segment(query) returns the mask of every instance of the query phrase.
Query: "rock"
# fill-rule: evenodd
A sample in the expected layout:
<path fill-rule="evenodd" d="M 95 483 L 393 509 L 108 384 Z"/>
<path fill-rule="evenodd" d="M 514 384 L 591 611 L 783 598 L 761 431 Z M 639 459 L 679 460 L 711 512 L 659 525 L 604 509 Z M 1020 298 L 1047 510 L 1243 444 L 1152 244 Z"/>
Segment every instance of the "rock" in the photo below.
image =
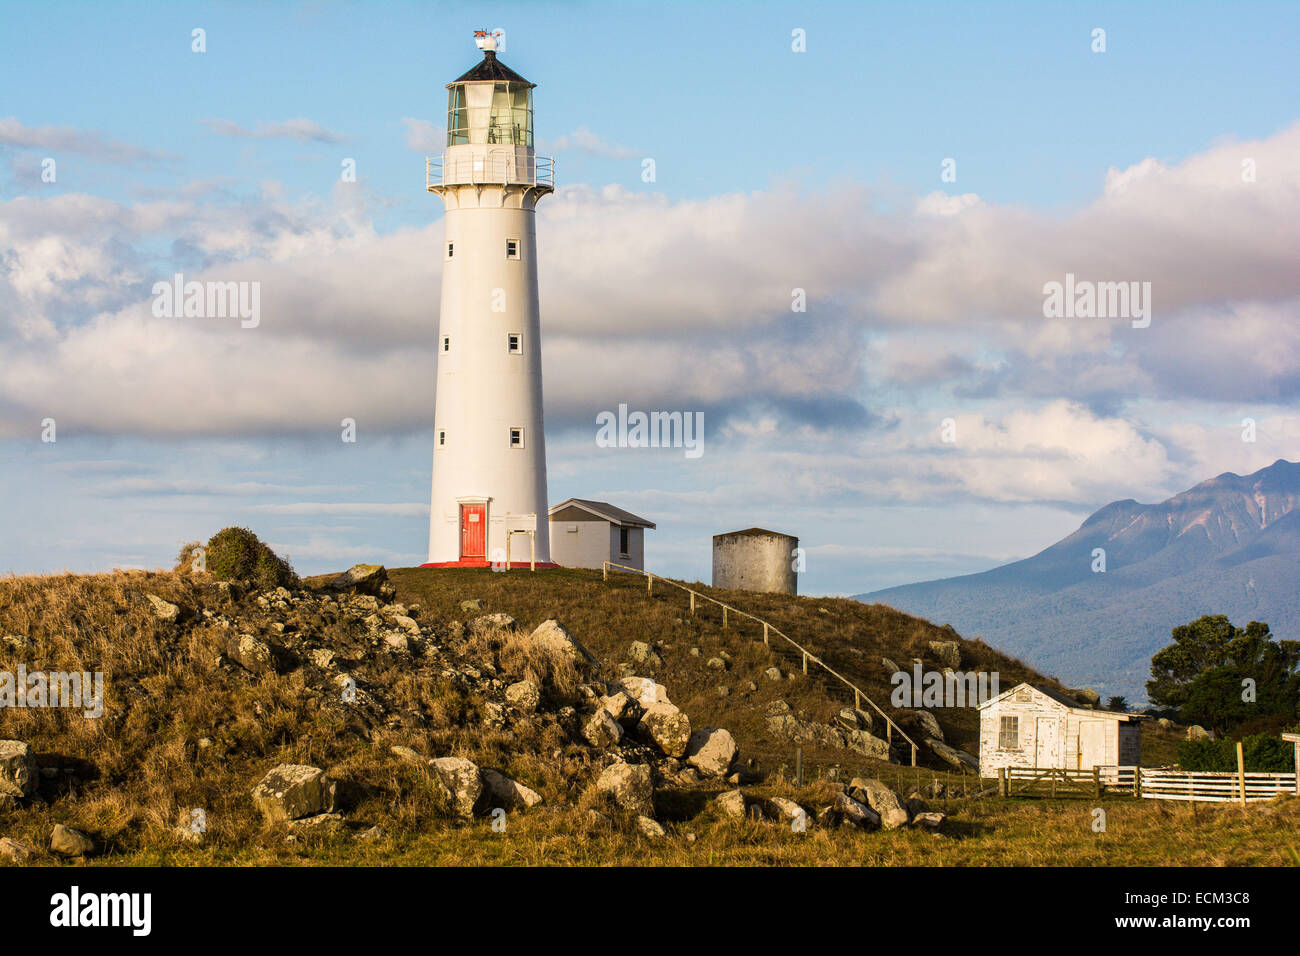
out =
<path fill-rule="evenodd" d="M 599 704 L 616 720 L 621 724 L 634 723 L 639 719 L 642 712 L 641 706 L 623 691 L 619 691 L 612 695 L 599 697 Z"/>
<path fill-rule="evenodd" d="M 619 680 L 618 685 L 626 693 L 643 707 L 656 703 L 670 703 L 665 687 L 649 678 L 634 676 L 625 676 Z"/>
<path fill-rule="evenodd" d="M 329 587 L 335 590 L 352 590 L 358 593 L 380 597 L 385 591 L 384 587 L 388 582 L 385 566 L 373 564 L 357 564 L 331 581 Z"/>
<path fill-rule="evenodd" d="M 771 666 L 764 671 L 763 675 L 767 680 L 778 681 L 782 679 L 782 674 L 779 668 L 775 666 Z"/>
<path fill-rule="evenodd" d="M 1096 706 L 1100 705 L 1100 694 L 1092 689 L 1082 688 L 1080 689 L 1073 689 L 1066 691 L 1069 695 L 1087 705 Z"/>
<path fill-rule="evenodd" d="M 282 764 L 271 770 L 252 791 L 253 802 L 268 822 L 290 821 L 333 810 L 337 785 L 319 768 L 313 766 Z"/>
<path fill-rule="evenodd" d="M 941 829 L 946 819 L 945 814 L 938 812 L 924 812 L 917 815 L 913 821 L 913 825 L 936 832 Z"/>
<path fill-rule="evenodd" d="M 880 827 L 882 823 L 882 817 L 871 807 L 844 793 L 838 793 L 832 806 L 833 811 L 840 820 L 847 822 L 861 829 L 874 829 Z"/>
<path fill-rule="evenodd" d="M 635 664 L 651 668 L 662 666 L 662 658 L 652 649 L 648 643 L 640 641 L 633 641 L 629 649 L 629 659 Z"/>
<path fill-rule="evenodd" d="M 584 725 L 582 733 L 585 740 L 594 747 L 605 748 L 613 747 L 621 741 L 623 734 L 623 730 L 621 726 L 608 711 L 601 706 Z"/>
<path fill-rule="evenodd" d="M 533 712 L 539 704 L 541 699 L 540 689 L 533 681 L 525 679 L 509 685 L 505 692 L 505 698 L 509 704 L 525 712 Z"/>
<path fill-rule="evenodd" d="M 955 669 L 960 666 L 961 655 L 959 641 L 930 641 L 928 646 L 935 659 L 942 666 Z"/>
<path fill-rule="evenodd" d="M 1158 727 L 1163 730 L 1172 730 L 1175 726 L 1174 722 L 1168 718 L 1162 717 L 1156 721 Z"/>
<path fill-rule="evenodd" d="M 855 752 L 871 758 L 887 762 L 891 761 L 890 743 L 886 740 L 875 736 L 864 730 L 851 730 L 844 732 L 845 745 L 851 750 Z"/>
<path fill-rule="evenodd" d="M 720 697 L 726 697 L 730 696 L 730 688 L 725 685 L 718 685 L 715 689 L 715 693 Z"/>
<path fill-rule="evenodd" d="M 596 782 L 597 790 L 609 796 L 615 804 L 626 810 L 646 814 L 653 813 L 653 782 L 651 769 L 648 765 L 619 762 L 611 765 L 602 772 Z"/>
<path fill-rule="evenodd" d="M 27 797 L 37 789 L 39 778 L 34 754 L 27 743 L 17 740 L 0 740 L 0 795 L 6 795 L 17 798 Z"/>
<path fill-rule="evenodd" d="M 800 820 L 806 820 L 806 811 L 797 803 L 784 797 L 769 797 L 762 802 L 762 807 L 767 814 L 779 822 L 790 824 Z"/>
<path fill-rule="evenodd" d="M 880 781 L 873 778 L 855 778 L 851 781 L 848 793 L 854 799 L 869 806 L 880 818 L 880 825 L 883 829 L 890 830 L 906 825 L 909 819 L 907 811 L 895 793 Z"/>
<path fill-rule="evenodd" d="M 725 776 L 737 755 L 737 747 L 731 734 L 724 729 L 705 727 L 692 733 L 689 739 L 686 754 L 687 762 L 706 776 Z"/>
<path fill-rule="evenodd" d="M 384 634 L 384 644 L 391 651 L 398 653 L 409 653 L 410 649 L 408 635 L 399 632 L 391 631 Z"/>
<path fill-rule="evenodd" d="M 934 714 L 924 710 L 914 710 L 908 712 L 917 725 L 921 728 L 922 736 L 942 742 L 945 740 L 942 730 Z"/>
<path fill-rule="evenodd" d="M 429 761 L 429 767 L 451 794 L 453 811 L 462 818 L 468 818 L 472 816 L 476 805 L 483 791 L 483 782 L 478 766 L 467 759 L 458 757 L 442 757 Z"/>
<path fill-rule="evenodd" d="M 461 611 L 468 614 L 477 614 L 483 610 L 483 604 L 481 599 L 476 598 L 463 601 L 460 604 Z"/>
<path fill-rule="evenodd" d="M 398 627 L 406 631 L 409 636 L 417 638 L 421 636 L 421 629 L 419 624 L 412 618 L 408 616 L 397 614 L 392 619 L 393 623 Z"/>
<path fill-rule="evenodd" d="M 22 839 L 0 838 L 0 858 L 16 864 L 23 864 L 36 853 L 36 849 Z"/>
<path fill-rule="evenodd" d="M 1203 726 L 1194 724 L 1187 728 L 1186 735 L 1186 740 L 1206 740 L 1211 739 L 1211 735 Z"/>
<path fill-rule="evenodd" d="M 402 760 L 413 765 L 424 766 L 426 763 L 426 758 L 413 749 L 408 747 L 398 745 L 390 746 L 390 752 Z"/>
<path fill-rule="evenodd" d="M 862 730 L 871 731 L 873 724 L 873 718 L 868 712 L 852 707 L 847 707 L 840 710 L 837 721 L 847 730 Z"/>
<path fill-rule="evenodd" d="M 79 857 L 91 854 L 94 848 L 94 843 L 87 835 L 75 829 L 56 823 L 51 836 L 50 849 L 55 854 L 67 857 Z"/>
<path fill-rule="evenodd" d="M 257 674 L 265 673 L 273 669 L 274 661 L 273 655 L 267 643 L 250 634 L 240 634 L 229 642 L 227 650 L 228 656 L 250 672 Z"/>
<path fill-rule="evenodd" d="M 494 629 L 509 630 L 514 630 L 518 628 L 518 623 L 513 617 L 504 613 L 489 614 L 475 618 L 470 624 L 471 631 L 481 631 Z"/>
<path fill-rule="evenodd" d="M 317 814 L 303 818 L 289 821 L 290 829 L 301 832 L 305 831 L 312 832 L 333 833 L 337 832 L 342 828 L 343 822 L 342 814 L 331 812 Z"/>
<path fill-rule="evenodd" d="M 332 650 L 321 648 L 318 648 L 308 651 L 308 659 L 319 668 L 328 669 L 333 666 L 335 654 Z"/>
<path fill-rule="evenodd" d="M 774 716 L 778 716 L 790 713 L 791 709 L 787 702 L 781 699 L 776 699 L 769 703 L 765 711 L 765 715 L 769 717 Z"/>
<path fill-rule="evenodd" d="M 638 724 L 638 728 L 642 736 L 650 740 L 667 756 L 678 758 L 684 757 L 692 738 L 692 729 L 688 716 L 675 706 L 669 703 L 655 703 L 647 707 Z"/>
<path fill-rule="evenodd" d="M 719 795 L 714 802 L 725 815 L 738 819 L 744 818 L 746 813 L 746 802 L 743 792 L 739 790 L 730 790 Z"/>
<path fill-rule="evenodd" d="M 653 839 L 659 839 L 666 836 L 666 832 L 662 826 L 658 822 L 647 816 L 639 815 L 636 822 L 638 832 L 647 837 Z"/>
<path fill-rule="evenodd" d="M 166 622 L 175 622 L 180 616 L 180 609 L 178 605 L 166 601 L 158 596 L 147 592 L 146 597 L 154 608 L 155 613 L 158 618 Z"/>
<path fill-rule="evenodd" d="M 891 659 L 887 657 L 881 657 L 882 667 L 890 674 L 898 673 L 900 670 L 899 666 Z"/>
<path fill-rule="evenodd" d="M 575 639 L 559 621 L 551 619 L 544 622 L 533 631 L 529 638 L 530 644 L 546 652 L 567 656 L 576 664 L 588 663 L 595 664 L 597 659 L 579 642 Z"/>
<path fill-rule="evenodd" d="M 968 771 L 979 772 L 979 760 L 968 753 L 951 747 L 937 740 L 928 739 L 923 742 L 937 755 L 950 764 L 964 772 Z"/>
<path fill-rule="evenodd" d="M 380 825 L 375 825 L 358 834 L 358 839 L 370 843 L 375 843 L 381 841 L 387 837 L 387 832 Z"/>
<path fill-rule="evenodd" d="M 725 671 L 728 668 L 726 663 L 721 657 L 711 657 L 706 663 L 706 668 Z"/>
<path fill-rule="evenodd" d="M 496 806 L 500 806 L 507 810 L 529 808 L 542 804 L 543 800 L 542 796 L 532 789 L 509 778 L 497 771 L 485 768 L 480 773 L 490 801 Z"/>

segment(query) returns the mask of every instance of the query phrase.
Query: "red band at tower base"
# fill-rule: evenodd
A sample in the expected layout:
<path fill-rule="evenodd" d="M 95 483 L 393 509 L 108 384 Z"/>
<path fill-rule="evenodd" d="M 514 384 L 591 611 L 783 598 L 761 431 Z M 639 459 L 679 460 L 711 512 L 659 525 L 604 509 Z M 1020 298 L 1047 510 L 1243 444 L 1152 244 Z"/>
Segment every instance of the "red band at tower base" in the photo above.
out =
<path fill-rule="evenodd" d="M 462 559 L 457 561 L 447 562 L 425 563 L 418 566 L 422 568 L 492 568 L 494 564 L 484 559 Z M 533 568 L 540 570 L 558 569 L 562 566 L 552 562 L 538 562 L 534 565 L 527 561 L 512 561 L 508 564 L 510 569 L 528 569 Z M 505 562 L 501 562 L 495 567 L 504 567 Z"/>

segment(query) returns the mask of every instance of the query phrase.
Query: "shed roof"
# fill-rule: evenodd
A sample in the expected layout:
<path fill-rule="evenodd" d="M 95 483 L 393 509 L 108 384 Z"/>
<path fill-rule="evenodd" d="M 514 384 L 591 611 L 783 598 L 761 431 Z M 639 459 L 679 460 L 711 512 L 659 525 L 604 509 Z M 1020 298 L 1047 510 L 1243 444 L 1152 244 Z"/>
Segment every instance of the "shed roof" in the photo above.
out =
<path fill-rule="evenodd" d="M 570 498 L 548 509 L 548 518 L 552 518 L 559 511 L 567 506 L 574 506 L 591 513 L 596 516 L 619 526 L 640 527 L 656 529 L 655 523 L 645 519 L 605 502 L 574 498 Z"/>
<path fill-rule="evenodd" d="M 1139 715 L 1096 709 L 1084 706 L 1077 700 L 1049 687 L 1023 682 L 979 705 L 978 709 L 982 709 L 992 704 L 1006 699 L 1022 689 L 1027 688 L 1049 698 L 1073 711 L 1098 717 L 1106 717 L 1126 721 L 1137 721 L 1144 715 Z"/>

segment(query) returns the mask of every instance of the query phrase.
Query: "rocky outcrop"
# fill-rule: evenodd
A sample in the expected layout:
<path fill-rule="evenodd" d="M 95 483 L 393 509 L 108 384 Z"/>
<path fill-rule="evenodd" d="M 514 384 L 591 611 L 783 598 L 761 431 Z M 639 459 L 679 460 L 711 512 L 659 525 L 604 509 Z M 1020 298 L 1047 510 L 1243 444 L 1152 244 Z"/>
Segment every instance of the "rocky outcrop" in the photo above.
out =
<path fill-rule="evenodd" d="M 453 811 L 458 817 L 471 818 L 483 790 L 483 781 L 478 766 L 468 759 L 457 757 L 443 757 L 429 761 L 429 767 L 435 776 L 446 788 L 450 796 Z"/>
<path fill-rule="evenodd" d="M 879 816 L 879 824 L 883 829 L 890 830 L 907 825 L 909 818 L 908 814 L 897 794 L 875 778 L 854 778 L 850 783 L 848 795 L 859 802 L 867 806 Z"/>
<path fill-rule="evenodd" d="M 675 705 L 668 703 L 655 703 L 647 707 L 640 719 L 638 729 L 641 736 L 654 744 L 665 755 L 678 758 L 685 757 L 692 738 L 692 730 L 689 718 Z"/>
<path fill-rule="evenodd" d="M 52 830 L 50 845 L 51 852 L 64 857 L 81 857 L 91 855 L 94 850 L 94 843 L 90 837 L 78 830 L 57 823 Z"/>
<path fill-rule="evenodd" d="M 578 665 L 596 663 L 596 658 L 579 642 L 568 631 L 558 620 L 550 619 L 538 626 L 528 638 L 532 645 L 545 652 L 563 655 Z"/>
<path fill-rule="evenodd" d="M 727 730 L 710 727 L 704 727 L 692 733 L 687 746 L 686 755 L 687 762 L 706 776 L 726 776 L 738 753 L 738 749 L 731 734 Z"/>
<path fill-rule="evenodd" d="M 601 773 L 596 782 L 597 791 L 603 794 L 620 808 L 643 814 L 653 814 L 653 775 L 650 767 L 643 764 L 631 764 L 624 762 L 617 762 L 608 767 Z"/>
<path fill-rule="evenodd" d="M 940 741 L 928 739 L 923 742 L 938 756 L 962 772 L 970 772 L 979 773 L 979 760 L 970 754 L 947 745 Z"/>
<path fill-rule="evenodd" d="M 508 809 L 526 809 L 543 804 L 543 798 L 539 793 L 495 770 L 483 768 L 480 773 L 487 797 L 493 805 Z"/>
<path fill-rule="evenodd" d="M 0 795 L 18 798 L 24 798 L 35 792 L 39 780 L 35 756 L 28 744 L 18 740 L 0 740 Z"/>

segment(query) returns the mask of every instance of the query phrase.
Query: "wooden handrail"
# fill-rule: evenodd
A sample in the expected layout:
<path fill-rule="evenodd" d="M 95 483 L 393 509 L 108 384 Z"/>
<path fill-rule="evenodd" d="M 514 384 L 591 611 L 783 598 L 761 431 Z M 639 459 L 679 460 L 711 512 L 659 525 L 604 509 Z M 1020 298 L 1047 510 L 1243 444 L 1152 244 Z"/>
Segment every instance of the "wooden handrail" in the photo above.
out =
<path fill-rule="evenodd" d="M 602 574 L 604 581 L 608 582 L 608 572 L 610 568 L 647 576 L 647 591 L 652 594 L 655 579 L 688 592 L 691 597 L 691 609 L 693 613 L 697 597 L 722 607 L 725 621 L 727 612 L 747 618 L 763 626 L 765 644 L 770 633 L 774 633 L 801 653 L 804 673 L 807 673 L 807 665 L 810 660 L 851 689 L 855 696 L 855 707 L 865 701 L 885 720 L 890 731 L 895 731 L 911 746 L 912 766 L 916 767 L 918 746 L 895 721 L 891 718 L 854 683 L 836 671 L 809 650 L 768 622 L 750 613 L 743 611 L 678 582 L 635 568 L 608 561 L 603 561 Z"/>

